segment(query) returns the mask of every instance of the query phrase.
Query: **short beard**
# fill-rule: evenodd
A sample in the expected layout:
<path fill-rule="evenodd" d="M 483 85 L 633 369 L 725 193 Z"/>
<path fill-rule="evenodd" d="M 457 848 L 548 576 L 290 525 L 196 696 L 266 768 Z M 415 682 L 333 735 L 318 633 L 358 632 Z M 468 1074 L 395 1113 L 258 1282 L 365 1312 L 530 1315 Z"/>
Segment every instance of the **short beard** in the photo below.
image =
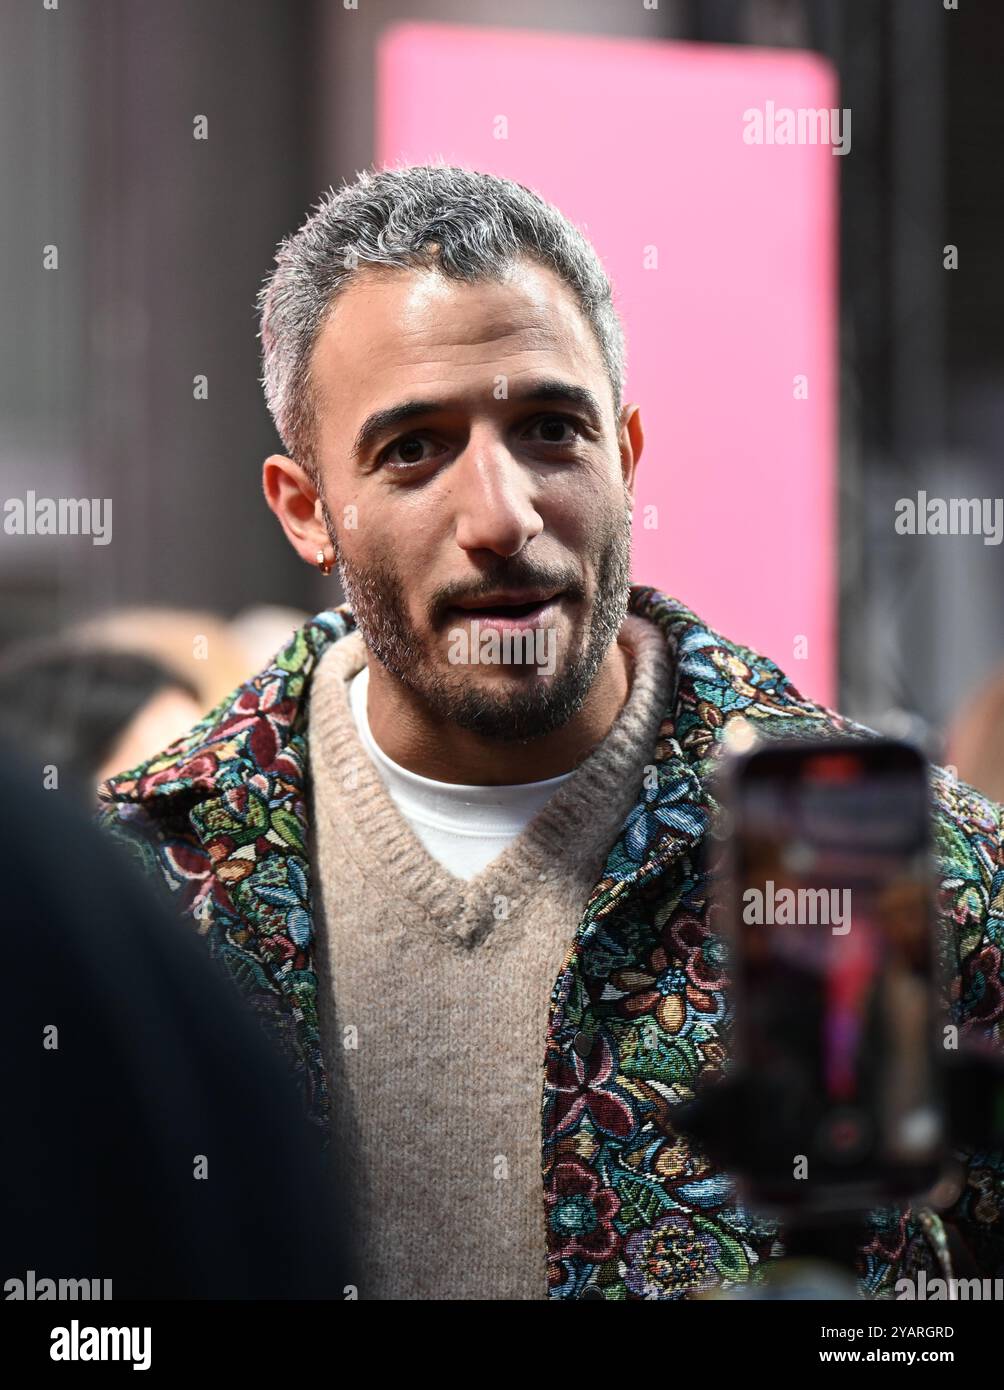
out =
<path fill-rule="evenodd" d="M 382 561 L 360 571 L 345 561 L 325 504 L 323 512 L 345 596 L 368 648 L 384 667 L 419 697 L 436 717 L 491 740 L 526 743 L 551 733 L 567 724 L 581 709 L 601 665 L 629 610 L 631 536 L 630 500 L 625 493 L 625 509 L 616 518 L 598 556 L 596 596 L 580 652 L 569 656 L 563 669 L 548 682 L 529 676 L 527 687 L 500 695 L 453 681 L 431 664 L 409 617 L 404 586 L 394 566 Z M 487 588 L 548 587 L 548 577 L 515 556 L 482 578 Z M 571 598 L 583 598 L 581 587 L 562 586 Z"/>

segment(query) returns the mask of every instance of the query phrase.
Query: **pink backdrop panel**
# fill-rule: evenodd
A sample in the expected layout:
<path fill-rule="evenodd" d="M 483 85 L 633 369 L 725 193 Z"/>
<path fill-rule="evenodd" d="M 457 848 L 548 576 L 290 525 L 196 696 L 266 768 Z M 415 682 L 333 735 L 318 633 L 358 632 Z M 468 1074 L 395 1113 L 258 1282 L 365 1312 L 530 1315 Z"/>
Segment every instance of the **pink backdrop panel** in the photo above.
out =
<path fill-rule="evenodd" d="M 446 160 L 515 179 L 536 189 L 586 232 L 611 276 L 629 342 L 627 397 L 640 407 L 647 443 L 638 469 L 633 577 L 679 596 L 718 630 L 773 657 L 808 696 L 834 702 L 836 613 L 836 258 L 837 156 L 827 144 L 749 144 L 743 139 L 748 109 L 829 109 L 837 105 L 835 74 L 821 58 L 800 52 L 407 23 L 385 30 L 378 49 L 377 163 Z"/>

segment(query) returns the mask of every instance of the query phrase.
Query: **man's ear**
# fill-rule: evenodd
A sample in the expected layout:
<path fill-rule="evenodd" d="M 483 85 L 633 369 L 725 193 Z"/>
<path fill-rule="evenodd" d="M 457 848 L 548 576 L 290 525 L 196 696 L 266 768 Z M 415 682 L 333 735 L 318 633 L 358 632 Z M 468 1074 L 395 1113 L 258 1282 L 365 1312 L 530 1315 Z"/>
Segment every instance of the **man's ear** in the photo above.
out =
<path fill-rule="evenodd" d="M 323 551 L 327 556 L 332 547 L 323 519 L 321 496 L 312 478 L 303 467 L 287 457 L 276 454 L 268 457 L 263 464 L 262 485 L 266 502 L 279 521 L 289 542 L 304 561 L 314 567 L 318 562 L 318 551 Z"/>
<path fill-rule="evenodd" d="M 628 493 L 633 496 L 636 468 L 644 447 L 644 435 L 639 408 L 636 404 L 628 403 L 621 409 L 618 436 L 618 442 L 623 480 Z"/>

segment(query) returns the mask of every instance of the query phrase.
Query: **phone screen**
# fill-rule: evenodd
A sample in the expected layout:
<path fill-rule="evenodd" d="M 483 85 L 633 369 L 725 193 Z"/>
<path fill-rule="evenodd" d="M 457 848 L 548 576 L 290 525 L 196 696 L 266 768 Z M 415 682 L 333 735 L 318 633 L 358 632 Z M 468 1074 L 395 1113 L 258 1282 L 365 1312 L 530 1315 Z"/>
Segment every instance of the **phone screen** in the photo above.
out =
<path fill-rule="evenodd" d="M 927 765 L 912 746 L 884 741 L 872 743 L 775 745 L 738 758 L 727 784 L 734 831 L 726 897 L 732 936 L 736 1054 L 760 1099 L 743 1140 L 747 1184 L 760 1199 L 785 1205 L 857 1209 L 923 1191 L 936 1180 L 944 1153 L 944 1121 L 938 1057 Z"/>

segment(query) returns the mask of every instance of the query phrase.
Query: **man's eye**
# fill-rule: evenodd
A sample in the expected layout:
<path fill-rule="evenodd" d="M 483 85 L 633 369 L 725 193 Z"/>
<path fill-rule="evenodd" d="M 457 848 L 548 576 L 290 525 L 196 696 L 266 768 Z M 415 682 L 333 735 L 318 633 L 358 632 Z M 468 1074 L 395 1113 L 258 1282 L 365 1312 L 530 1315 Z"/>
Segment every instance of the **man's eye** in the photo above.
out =
<path fill-rule="evenodd" d="M 530 428 L 539 428 L 543 431 L 542 442 L 552 444 L 564 444 L 571 443 L 574 439 L 583 437 L 583 431 L 578 421 L 573 417 L 560 414 L 551 414 L 544 416 L 540 416 L 533 423 Z M 567 428 L 573 432 L 573 437 L 563 437 L 562 431 Z"/>
<path fill-rule="evenodd" d="M 381 457 L 381 463 L 402 471 L 428 462 L 432 456 L 423 453 L 424 444 L 431 442 L 427 436 L 414 434 L 403 437 L 390 446 Z M 395 452 L 399 452 L 401 456 L 394 459 Z"/>

